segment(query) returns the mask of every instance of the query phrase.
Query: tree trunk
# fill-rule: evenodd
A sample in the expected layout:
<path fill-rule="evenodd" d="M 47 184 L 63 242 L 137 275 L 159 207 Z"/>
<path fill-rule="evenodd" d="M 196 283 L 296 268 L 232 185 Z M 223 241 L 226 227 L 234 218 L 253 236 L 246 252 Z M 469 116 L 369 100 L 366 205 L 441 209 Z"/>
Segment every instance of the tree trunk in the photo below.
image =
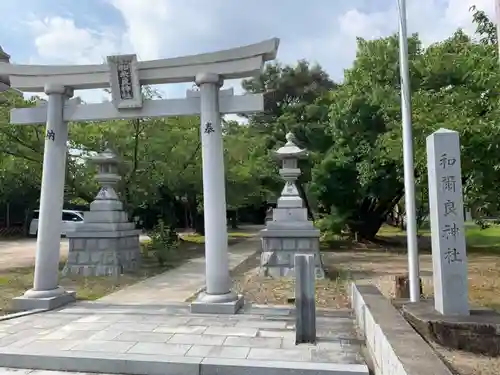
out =
<path fill-rule="evenodd" d="M 204 236 L 205 234 L 204 215 L 202 211 L 196 211 L 195 216 L 195 221 L 194 226 L 195 232 L 199 234 Z"/>
<path fill-rule="evenodd" d="M 356 216 L 352 221 L 350 225 L 350 228 L 353 233 L 358 233 L 361 238 L 368 240 L 374 240 L 376 235 L 390 212 L 401 198 L 403 194 L 403 189 L 400 189 L 391 199 L 380 201 L 375 198 L 368 197 L 364 199 L 360 206 Z"/>
<path fill-rule="evenodd" d="M 230 218 L 231 228 L 234 229 L 238 229 L 238 210 L 236 209 L 231 211 L 230 212 Z"/>
<path fill-rule="evenodd" d="M 368 240 L 374 240 L 376 235 L 380 229 L 384 221 L 384 218 L 377 217 L 373 217 L 363 221 L 359 223 L 352 228 L 352 231 L 357 234 L 362 238 Z"/>

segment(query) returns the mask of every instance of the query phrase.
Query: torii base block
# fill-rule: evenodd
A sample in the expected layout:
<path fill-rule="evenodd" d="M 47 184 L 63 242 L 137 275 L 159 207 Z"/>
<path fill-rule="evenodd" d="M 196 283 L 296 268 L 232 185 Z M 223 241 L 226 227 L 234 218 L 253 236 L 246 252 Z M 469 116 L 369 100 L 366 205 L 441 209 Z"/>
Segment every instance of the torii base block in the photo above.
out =
<path fill-rule="evenodd" d="M 76 301 L 76 292 L 72 291 L 67 291 L 62 288 L 58 288 L 52 291 L 44 291 L 40 292 L 32 290 L 28 291 L 22 296 L 13 298 L 12 303 L 12 310 L 15 312 L 38 310 L 52 310 Z M 47 293 L 52 292 L 54 293 Z"/>
<path fill-rule="evenodd" d="M 224 301 L 226 295 L 220 296 L 216 295 L 215 296 L 209 295 L 205 293 L 201 293 L 196 300 L 191 303 L 190 308 L 191 313 L 210 314 L 236 314 L 244 305 L 244 299 L 242 295 L 237 295 L 232 292 L 227 294 L 227 301 Z M 221 301 L 222 296 L 223 298 Z"/>

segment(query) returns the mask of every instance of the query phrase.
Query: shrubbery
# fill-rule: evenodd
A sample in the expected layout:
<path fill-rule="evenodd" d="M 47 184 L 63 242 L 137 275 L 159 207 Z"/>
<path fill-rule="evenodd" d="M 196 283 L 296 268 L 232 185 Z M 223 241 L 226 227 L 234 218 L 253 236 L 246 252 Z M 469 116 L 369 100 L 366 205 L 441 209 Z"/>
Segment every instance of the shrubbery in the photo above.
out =
<path fill-rule="evenodd" d="M 167 225 L 164 221 L 160 219 L 153 229 L 148 234 L 151 240 L 143 244 L 142 249 L 144 257 L 154 256 L 160 266 L 164 266 L 170 255 L 178 248 L 180 240 L 176 231 L 171 225 Z"/>

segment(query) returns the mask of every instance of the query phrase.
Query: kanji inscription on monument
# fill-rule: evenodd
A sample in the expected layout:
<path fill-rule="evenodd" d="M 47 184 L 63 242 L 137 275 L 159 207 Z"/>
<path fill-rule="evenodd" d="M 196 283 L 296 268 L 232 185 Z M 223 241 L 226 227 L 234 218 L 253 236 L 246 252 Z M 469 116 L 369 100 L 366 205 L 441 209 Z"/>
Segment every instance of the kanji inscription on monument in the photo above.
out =
<path fill-rule="evenodd" d="M 464 213 L 462 192 L 459 136 L 457 132 L 445 129 L 441 129 L 427 137 L 427 158 L 429 193 L 429 203 L 432 239 L 432 254 L 435 309 L 444 315 L 469 315 L 468 292 L 467 261 L 464 222 Z"/>

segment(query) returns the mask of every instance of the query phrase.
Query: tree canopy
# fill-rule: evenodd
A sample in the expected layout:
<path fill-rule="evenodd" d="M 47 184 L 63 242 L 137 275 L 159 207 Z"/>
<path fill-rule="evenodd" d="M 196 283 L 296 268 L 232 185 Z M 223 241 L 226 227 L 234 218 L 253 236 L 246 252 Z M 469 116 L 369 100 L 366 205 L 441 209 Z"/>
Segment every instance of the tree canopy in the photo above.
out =
<path fill-rule="evenodd" d="M 302 162 L 303 173 L 299 180 L 299 189 L 306 200 L 311 217 L 322 220 L 324 230 L 341 231 L 372 239 L 397 205 L 404 210 L 402 199 L 404 193 L 401 127 L 399 59 L 397 35 L 372 40 L 358 39 L 356 58 L 341 82 L 334 82 L 320 65 L 301 60 L 291 66 L 277 62 L 268 64 L 259 76 L 243 81 L 243 90 L 252 93 L 264 93 L 265 112 L 247 117 L 245 125 L 232 121 L 223 121 L 228 212 L 235 214 L 249 208 L 259 212 L 283 188 L 271 152 L 284 143 L 286 132 L 293 132 L 299 145 L 310 150 L 310 158 Z M 466 205 L 482 216 L 496 213 L 500 208 L 495 188 L 500 184 L 500 127 L 496 124 L 499 117 L 499 76 L 496 28 L 483 11 L 473 8 L 472 17 L 478 29 L 474 38 L 459 30 L 445 40 L 424 47 L 416 33 L 408 39 L 410 67 L 416 186 L 419 216 L 427 215 L 427 184 L 425 138 L 440 127 L 458 131 L 461 137 L 463 180 Z M 87 154 L 102 150 L 106 141 L 120 156 L 122 180 L 119 190 L 130 214 L 141 218 L 146 226 L 153 226 L 159 217 L 174 225 L 191 225 L 202 231 L 202 182 L 199 117 L 176 117 L 165 119 L 145 119 L 70 124 L 65 197 L 66 205 L 84 205 L 92 201 L 97 191 L 93 167 L 84 161 Z M 1 95 L 0 112 L 0 204 L 16 202 L 28 211 L 38 207 L 44 139 L 42 126 L 14 126 L 9 124 L 9 109 L 37 105 L 38 98 L 27 100 L 12 90 Z M 144 94 L 148 99 L 159 95 L 146 86 Z"/>

